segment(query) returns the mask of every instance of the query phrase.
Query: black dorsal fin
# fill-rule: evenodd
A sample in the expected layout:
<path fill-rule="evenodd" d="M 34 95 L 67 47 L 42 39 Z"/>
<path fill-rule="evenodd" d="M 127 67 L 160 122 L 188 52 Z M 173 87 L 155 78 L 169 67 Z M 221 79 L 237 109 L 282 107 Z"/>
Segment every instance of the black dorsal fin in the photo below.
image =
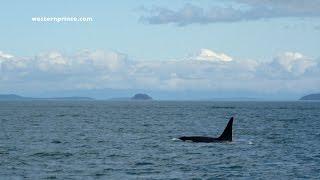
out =
<path fill-rule="evenodd" d="M 224 141 L 232 141 L 232 131 L 233 119 L 235 118 L 231 117 L 228 123 L 223 132 L 218 139 Z"/>

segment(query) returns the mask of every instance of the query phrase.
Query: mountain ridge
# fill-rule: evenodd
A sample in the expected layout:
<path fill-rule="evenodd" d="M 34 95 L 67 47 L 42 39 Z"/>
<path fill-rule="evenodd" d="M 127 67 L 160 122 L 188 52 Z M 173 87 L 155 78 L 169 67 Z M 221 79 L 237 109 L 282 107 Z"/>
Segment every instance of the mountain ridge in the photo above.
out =
<path fill-rule="evenodd" d="M 8 100 L 95 100 L 94 98 L 88 97 L 81 97 L 77 96 L 67 97 L 53 97 L 43 98 L 27 97 L 22 96 L 14 94 L 0 94 L 0 101 L 3 100 L 1 101 Z"/>
<path fill-rule="evenodd" d="M 299 99 L 300 100 L 320 100 L 320 93 L 315 93 L 313 94 L 309 94 L 304 96 Z"/>

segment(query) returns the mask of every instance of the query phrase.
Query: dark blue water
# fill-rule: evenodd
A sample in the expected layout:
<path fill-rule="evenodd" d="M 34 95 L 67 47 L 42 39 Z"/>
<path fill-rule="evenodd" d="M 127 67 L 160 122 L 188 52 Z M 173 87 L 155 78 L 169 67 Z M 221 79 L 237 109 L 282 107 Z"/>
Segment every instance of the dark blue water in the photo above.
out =
<path fill-rule="evenodd" d="M 0 102 L 0 179 L 40 179 L 44 178 L 61 179 L 179 179 L 197 178 L 204 179 L 210 178 L 271 179 L 311 178 L 320 179 L 320 102 L 147 102 L 117 102 L 95 101 L 82 102 L 44 101 L 25 101 L 23 102 Z M 183 142 L 173 139 L 183 135 L 202 135 L 219 136 L 231 115 L 235 116 L 234 129 L 234 142 L 212 144 Z"/>

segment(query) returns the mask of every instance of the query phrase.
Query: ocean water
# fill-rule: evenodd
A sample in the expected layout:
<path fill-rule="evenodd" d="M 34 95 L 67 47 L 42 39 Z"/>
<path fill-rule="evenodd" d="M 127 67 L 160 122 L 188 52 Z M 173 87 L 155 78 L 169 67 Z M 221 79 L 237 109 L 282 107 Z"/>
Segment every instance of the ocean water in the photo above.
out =
<path fill-rule="evenodd" d="M 320 179 L 320 102 L 167 102 L 163 101 L 141 102 L 76 101 L 14 101 L 10 102 L 0 102 L 0 179 L 190 179 L 194 178 L 203 179 L 286 179 L 301 178 Z M 198 135 L 219 136 L 231 116 L 235 117 L 233 130 L 234 134 L 234 141 L 230 143 L 193 143 L 180 141 L 174 138 L 185 135 Z"/>

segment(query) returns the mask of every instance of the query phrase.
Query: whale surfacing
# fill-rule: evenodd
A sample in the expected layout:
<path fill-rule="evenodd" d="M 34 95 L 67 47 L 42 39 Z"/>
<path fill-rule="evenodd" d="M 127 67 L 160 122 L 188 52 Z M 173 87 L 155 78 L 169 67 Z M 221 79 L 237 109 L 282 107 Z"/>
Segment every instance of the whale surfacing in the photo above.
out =
<path fill-rule="evenodd" d="M 218 138 L 202 136 L 184 136 L 177 138 L 183 141 L 201 142 L 206 143 L 223 142 L 231 142 L 232 140 L 232 133 L 233 117 L 231 117 L 228 123 L 223 132 Z"/>

